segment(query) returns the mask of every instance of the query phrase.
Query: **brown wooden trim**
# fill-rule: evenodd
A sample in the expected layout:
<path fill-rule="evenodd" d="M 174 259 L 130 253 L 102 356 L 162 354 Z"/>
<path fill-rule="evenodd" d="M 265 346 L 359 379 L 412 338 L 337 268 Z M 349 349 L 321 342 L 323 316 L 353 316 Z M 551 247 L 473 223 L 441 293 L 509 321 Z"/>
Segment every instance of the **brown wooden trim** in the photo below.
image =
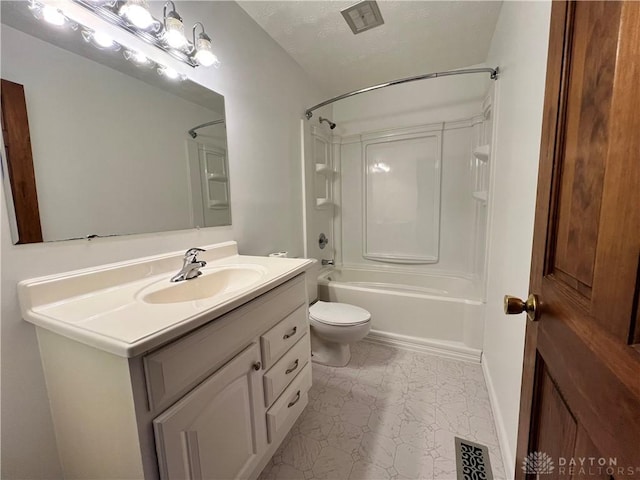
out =
<path fill-rule="evenodd" d="M 532 293 L 540 294 L 542 285 L 541 280 L 547 269 L 545 254 L 547 242 L 551 240 L 547 225 L 551 211 L 551 201 L 554 181 L 553 177 L 555 152 L 558 147 L 557 129 L 559 117 L 562 113 L 560 106 L 563 93 L 562 84 L 564 61 L 568 48 L 565 44 L 566 30 L 570 22 L 570 3 L 563 1 L 554 1 L 552 5 L 546 81 L 538 184 L 531 269 L 530 288 Z M 524 479 L 526 474 L 519 468 L 529 449 L 531 416 L 534 398 L 534 385 L 536 377 L 536 349 L 538 333 L 536 322 L 528 322 L 526 330 L 518 434 L 515 464 L 515 478 Z"/>
<path fill-rule="evenodd" d="M 40 219 L 35 177 L 25 96 L 23 86 L 6 80 L 2 79 L 0 100 L 1 104 L 3 136 L 6 152 L 8 170 L 19 238 L 17 243 L 34 243 L 43 241 Z"/>
<path fill-rule="evenodd" d="M 634 345 L 640 348 L 640 252 L 639 252 L 636 278 L 635 283 L 635 291 L 633 301 L 632 311 L 629 332 L 629 339 L 628 343 L 633 346 Z"/>

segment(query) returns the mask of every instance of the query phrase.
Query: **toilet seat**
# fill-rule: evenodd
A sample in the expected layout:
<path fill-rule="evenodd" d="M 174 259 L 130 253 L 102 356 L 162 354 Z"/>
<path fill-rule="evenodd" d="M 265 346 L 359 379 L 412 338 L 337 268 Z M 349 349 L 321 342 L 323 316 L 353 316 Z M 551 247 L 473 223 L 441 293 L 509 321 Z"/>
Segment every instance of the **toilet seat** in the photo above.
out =
<path fill-rule="evenodd" d="M 368 311 L 362 308 L 352 305 L 341 303 L 327 302 L 319 301 L 312 305 L 309 309 L 311 319 L 327 325 L 340 326 L 352 326 L 365 324 L 370 321 L 371 315 Z"/>

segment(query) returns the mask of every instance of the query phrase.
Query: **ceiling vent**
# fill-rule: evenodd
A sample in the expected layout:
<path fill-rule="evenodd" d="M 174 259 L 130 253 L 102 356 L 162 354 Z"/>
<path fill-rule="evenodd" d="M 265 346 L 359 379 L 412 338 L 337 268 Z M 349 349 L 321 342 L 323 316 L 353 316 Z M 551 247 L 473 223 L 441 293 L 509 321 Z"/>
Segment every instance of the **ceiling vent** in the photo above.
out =
<path fill-rule="evenodd" d="M 384 22 L 377 3 L 373 0 L 365 0 L 356 4 L 341 11 L 342 14 L 354 34 L 357 34 L 384 24 Z"/>

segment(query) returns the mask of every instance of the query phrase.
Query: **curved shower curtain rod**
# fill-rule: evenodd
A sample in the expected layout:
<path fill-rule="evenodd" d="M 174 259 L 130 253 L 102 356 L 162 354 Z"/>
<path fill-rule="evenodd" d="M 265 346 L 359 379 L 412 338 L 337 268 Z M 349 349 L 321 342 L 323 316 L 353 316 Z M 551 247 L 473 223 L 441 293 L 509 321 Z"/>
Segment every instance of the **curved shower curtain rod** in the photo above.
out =
<path fill-rule="evenodd" d="M 306 110 L 305 113 L 307 119 L 312 118 L 314 110 L 335 102 L 352 96 L 386 87 L 415 81 L 447 76 L 478 73 L 490 73 L 491 79 L 496 80 L 499 75 L 499 67 L 494 68 L 479 68 L 458 70 L 430 73 L 396 80 L 368 87 L 337 96 L 314 106 Z"/>
<path fill-rule="evenodd" d="M 197 136 L 196 130 L 209 126 L 220 124 L 225 122 L 225 119 L 221 119 L 213 121 L 204 123 L 196 126 L 189 130 L 188 131 L 189 135 L 193 138 L 195 139 Z"/>

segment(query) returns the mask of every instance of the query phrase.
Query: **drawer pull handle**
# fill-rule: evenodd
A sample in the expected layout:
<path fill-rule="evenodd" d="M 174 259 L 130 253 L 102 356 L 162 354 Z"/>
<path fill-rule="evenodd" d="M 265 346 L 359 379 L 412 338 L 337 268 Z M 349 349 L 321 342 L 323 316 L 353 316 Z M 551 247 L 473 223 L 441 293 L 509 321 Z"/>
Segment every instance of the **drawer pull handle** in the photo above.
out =
<path fill-rule="evenodd" d="M 299 359 L 296 359 L 294 365 L 290 368 L 285 371 L 285 375 L 286 373 L 287 375 L 291 373 L 297 369 L 299 365 Z"/>
<path fill-rule="evenodd" d="M 289 339 L 291 337 L 296 334 L 297 330 L 297 326 L 294 326 L 290 333 L 288 333 L 283 336 L 283 340 Z"/>
<path fill-rule="evenodd" d="M 259 361 L 253 364 L 253 369 L 257 371 L 261 369 L 262 367 L 261 361 L 260 363 Z"/>
<path fill-rule="evenodd" d="M 301 392 L 302 391 L 298 390 L 296 396 L 296 397 L 293 401 L 289 402 L 288 407 L 289 408 L 290 408 L 296 404 L 300 399 L 301 395 Z"/>

